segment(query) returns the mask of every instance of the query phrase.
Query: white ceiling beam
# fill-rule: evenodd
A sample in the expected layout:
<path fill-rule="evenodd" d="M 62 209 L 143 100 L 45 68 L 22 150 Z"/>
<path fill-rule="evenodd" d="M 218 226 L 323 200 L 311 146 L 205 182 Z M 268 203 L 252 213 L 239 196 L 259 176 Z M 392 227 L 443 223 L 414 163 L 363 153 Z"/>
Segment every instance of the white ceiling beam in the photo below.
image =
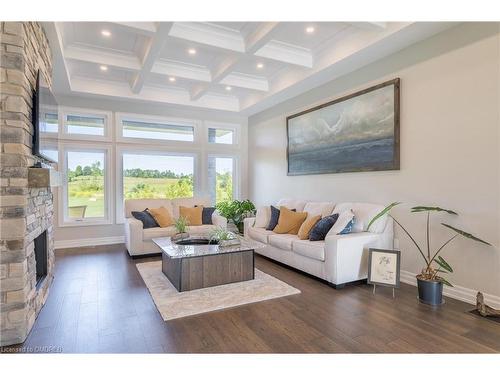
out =
<path fill-rule="evenodd" d="M 130 29 L 145 35 L 152 36 L 156 31 L 156 26 L 154 22 L 115 22 L 114 24 L 125 28 Z"/>
<path fill-rule="evenodd" d="M 211 74 L 208 68 L 201 66 L 170 60 L 159 60 L 154 63 L 151 72 L 153 73 L 170 76 L 205 82 L 211 82 Z"/>
<path fill-rule="evenodd" d="M 274 40 L 272 40 L 266 44 L 255 53 L 256 56 L 264 57 L 270 59 L 291 64 L 309 68 L 313 68 L 313 59 L 311 51 L 305 48 L 290 44 Z"/>
<path fill-rule="evenodd" d="M 220 83 L 226 85 L 255 90 L 268 92 L 269 86 L 267 79 L 263 77 L 234 72 L 226 76 Z"/>
<path fill-rule="evenodd" d="M 191 100 L 197 100 L 208 92 L 210 88 L 217 84 L 225 78 L 233 69 L 239 60 L 239 56 L 235 55 L 223 59 L 212 69 L 212 75 L 211 84 L 198 85 L 193 88 L 191 92 Z"/>
<path fill-rule="evenodd" d="M 368 31 L 381 31 L 385 30 L 387 26 L 387 22 L 349 22 L 349 24 L 357 28 Z"/>
<path fill-rule="evenodd" d="M 113 52 L 105 51 L 98 48 L 86 47 L 75 45 L 69 45 L 64 50 L 64 54 L 66 59 L 88 62 L 92 63 L 112 66 L 124 69 L 137 71 L 141 69 L 141 65 L 137 56 Z"/>
<path fill-rule="evenodd" d="M 148 75 L 151 71 L 155 62 L 158 58 L 165 44 L 170 30 L 172 26 L 172 22 L 163 22 L 160 23 L 156 32 L 153 37 L 150 41 L 144 57 L 142 62 L 142 66 L 140 70 L 132 83 L 131 88 L 132 92 L 136 94 L 140 92 Z"/>
<path fill-rule="evenodd" d="M 229 29 L 224 27 L 208 23 L 190 22 L 175 22 L 172 27 L 169 34 L 171 36 L 198 43 L 238 52 L 245 52 L 245 46 L 243 38 L 238 31 Z"/>
<path fill-rule="evenodd" d="M 53 71 L 57 71 L 57 74 L 53 74 L 53 86 L 58 87 L 60 92 L 67 93 L 71 93 L 71 81 L 68 67 L 66 63 L 62 38 L 61 33 L 56 22 L 43 22 L 42 24 L 51 48 L 53 59 Z"/>
<path fill-rule="evenodd" d="M 279 24 L 279 22 L 265 22 L 258 24 L 254 31 L 249 34 L 245 39 L 245 50 L 247 54 L 253 54 L 261 48 L 266 44 L 272 39 L 273 32 Z"/>

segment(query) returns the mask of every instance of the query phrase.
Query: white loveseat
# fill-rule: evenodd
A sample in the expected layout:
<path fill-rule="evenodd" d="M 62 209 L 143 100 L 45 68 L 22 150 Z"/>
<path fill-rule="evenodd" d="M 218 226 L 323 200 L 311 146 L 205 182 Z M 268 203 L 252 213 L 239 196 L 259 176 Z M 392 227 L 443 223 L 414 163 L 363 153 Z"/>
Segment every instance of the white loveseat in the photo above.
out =
<path fill-rule="evenodd" d="M 131 256 L 160 253 L 159 249 L 151 240 L 157 237 L 171 236 L 176 234 L 175 226 L 171 226 L 163 228 L 159 227 L 144 229 L 141 221 L 134 218 L 131 213 L 133 211 L 142 211 L 148 208 L 158 208 L 162 206 L 169 210 L 175 220 L 179 217 L 179 206 L 192 207 L 196 205 L 211 206 L 209 198 L 180 198 L 171 200 L 165 199 L 133 199 L 125 200 L 124 206 L 125 222 L 125 234 L 126 248 Z M 196 235 L 206 235 L 216 227 L 227 228 L 227 219 L 221 216 L 215 211 L 212 216 L 212 225 L 188 226 L 188 233 Z"/>
<path fill-rule="evenodd" d="M 296 235 L 286 234 L 277 234 L 264 228 L 260 211 L 266 208 L 259 208 L 257 216 L 258 228 L 255 218 L 247 218 L 244 222 L 245 236 L 267 245 L 256 250 L 257 253 L 327 281 L 337 288 L 341 288 L 347 284 L 367 278 L 368 248 L 374 248 L 393 249 L 393 219 L 386 215 L 374 223 L 368 232 L 366 231 L 368 224 L 373 217 L 382 210 L 384 206 L 367 203 L 354 203 L 350 202 L 335 204 L 331 202 L 310 202 L 298 200 L 282 199 L 274 207 L 284 206 L 288 208 L 306 212 L 310 215 L 319 215 L 325 216 L 351 209 L 354 214 L 354 223 L 352 233 L 340 235 L 327 235 L 324 241 L 318 241 L 300 240 Z"/>

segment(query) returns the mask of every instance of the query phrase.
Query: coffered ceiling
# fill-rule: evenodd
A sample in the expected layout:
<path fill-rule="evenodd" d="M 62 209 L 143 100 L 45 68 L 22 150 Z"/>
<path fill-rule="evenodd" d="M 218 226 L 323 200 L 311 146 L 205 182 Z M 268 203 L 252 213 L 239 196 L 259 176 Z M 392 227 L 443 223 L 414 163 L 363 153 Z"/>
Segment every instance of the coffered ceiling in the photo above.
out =
<path fill-rule="evenodd" d="M 51 45 L 54 62 L 54 90 L 56 94 L 105 97 L 154 102 L 236 112 L 251 115 L 307 90 L 348 73 L 452 26 L 452 23 L 318 22 L 124 22 L 117 23 L 98 22 L 43 23 Z"/>

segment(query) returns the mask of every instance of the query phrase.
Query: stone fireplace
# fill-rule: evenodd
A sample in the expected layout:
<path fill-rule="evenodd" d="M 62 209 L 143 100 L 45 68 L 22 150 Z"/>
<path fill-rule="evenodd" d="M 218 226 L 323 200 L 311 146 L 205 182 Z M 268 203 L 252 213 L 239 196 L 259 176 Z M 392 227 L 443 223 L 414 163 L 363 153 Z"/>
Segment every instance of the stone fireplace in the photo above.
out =
<path fill-rule="evenodd" d="M 53 218 L 53 195 L 49 184 L 41 184 L 30 180 L 30 167 L 36 164 L 31 152 L 33 127 L 31 119 L 32 95 L 38 70 L 43 75 L 47 82 L 51 83 L 51 55 L 47 38 L 41 25 L 36 22 L 1 22 L 0 29 L 0 140 L 1 144 L 0 179 L 0 346 L 4 346 L 23 342 L 29 333 L 39 312 L 46 300 L 53 277 L 54 261 Z"/>

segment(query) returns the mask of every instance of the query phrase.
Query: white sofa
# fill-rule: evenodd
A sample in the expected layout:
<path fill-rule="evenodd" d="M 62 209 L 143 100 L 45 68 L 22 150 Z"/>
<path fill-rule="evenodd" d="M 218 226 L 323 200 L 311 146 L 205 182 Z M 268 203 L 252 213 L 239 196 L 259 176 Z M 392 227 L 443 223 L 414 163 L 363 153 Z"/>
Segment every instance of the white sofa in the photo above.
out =
<path fill-rule="evenodd" d="M 175 226 L 171 226 L 163 228 L 159 227 L 144 229 L 141 221 L 134 218 L 131 213 L 133 211 L 142 211 L 148 208 L 158 208 L 163 206 L 169 210 L 175 220 L 179 217 L 179 206 L 192 207 L 196 205 L 211 206 L 210 198 L 198 198 L 161 199 L 133 199 L 125 200 L 124 206 L 125 222 L 125 234 L 126 248 L 131 256 L 135 256 L 149 254 L 156 254 L 160 252 L 159 248 L 151 240 L 157 237 L 171 236 L 176 234 Z M 196 235 L 206 235 L 216 227 L 227 228 L 227 219 L 221 216 L 215 211 L 212 216 L 213 225 L 189 226 L 188 233 Z"/>
<path fill-rule="evenodd" d="M 324 241 L 318 241 L 300 240 L 297 235 L 285 234 L 278 234 L 267 230 L 263 227 L 262 215 L 260 211 L 266 208 L 258 208 L 257 221 L 259 227 L 255 226 L 256 218 L 248 218 L 244 220 L 245 236 L 267 245 L 256 250 L 257 253 L 327 281 L 335 287 L 342 288 L 345 284 L 367 279 L 368 248 L 393 249 L 393 219 L 386 215 L 373 224 L 370 231 L 366 231 L 368 224 L 373 217 L 382 210 L 384 206 L 367 203 L 354 203 L 350 202 L 335 204 L 331 202 L 310 202 L 298 200 L 282 199 L 274 207 L 284 206 L 290 209 L 308 212 L 308 214 L 325 216 L 351 209 L 354 214 L 354 223 L 353 230 L 350 234 L 338 235 L 327 235 Z"/>

